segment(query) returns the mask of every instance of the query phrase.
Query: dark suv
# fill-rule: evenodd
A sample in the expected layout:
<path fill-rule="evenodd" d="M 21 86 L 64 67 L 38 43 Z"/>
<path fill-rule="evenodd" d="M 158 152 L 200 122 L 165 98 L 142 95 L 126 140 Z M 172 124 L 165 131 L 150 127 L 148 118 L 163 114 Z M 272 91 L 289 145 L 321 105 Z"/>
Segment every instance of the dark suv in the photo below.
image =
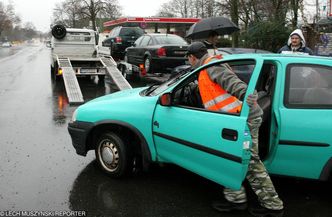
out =
<path fill-rule="evenodd" d="M 126 48 L 132 46 L 132 45 L 136 40 L 138 38 L 142 35 L 144 34 L 144 32 L 141 28 L 137 27 L 126 27 L 118 26 L 113 29 L 110 34 L 109 37 L 102 42 L 102 46 L 110 47 L 111 56 L 115 58 L 118 58 L 123 59 L 125 51 Z"/>

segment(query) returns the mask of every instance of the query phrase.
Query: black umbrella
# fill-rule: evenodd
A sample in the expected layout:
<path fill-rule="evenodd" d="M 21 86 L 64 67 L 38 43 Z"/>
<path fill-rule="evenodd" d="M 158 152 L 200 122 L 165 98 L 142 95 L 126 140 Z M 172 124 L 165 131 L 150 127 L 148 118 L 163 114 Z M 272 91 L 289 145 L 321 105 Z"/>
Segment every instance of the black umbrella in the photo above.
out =
<path fill-rule="evenodd" d="M 209 17 L 211 18 L 207 18 L 203 19 L 196 23 L 191 26 L 186 36 L 187 38 L 196 39 L 200 39 L 207 38 L 212 31 L 216 32 L 220 35 L 230 34 L 234 32 L 239 30 L 239 29 L 232 21 L 227 18 L 223 17 Z"/>

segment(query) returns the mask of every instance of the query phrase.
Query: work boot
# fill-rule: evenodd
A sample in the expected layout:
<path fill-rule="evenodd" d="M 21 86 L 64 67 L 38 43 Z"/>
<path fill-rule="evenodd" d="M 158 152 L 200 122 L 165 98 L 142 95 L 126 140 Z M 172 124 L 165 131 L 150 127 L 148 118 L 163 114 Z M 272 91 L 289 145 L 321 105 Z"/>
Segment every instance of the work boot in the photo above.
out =
<path fill-rule="evenodd" d="M 258 205 L 257 206 L 249 207 L 249 209 L 248 209 L 250 214 L 256 217 L 282 217 L 284 213 L 284 209 L 276 210 L 268 209 L 262 206 Z"/>
<path fill-rule="evenodd" d="M 227 201 L 229 200 L 223 199 L 222 200 L 216 201 L 212 203 L 212 207 L 216 210 L 220 212 L 229 212 L 239 210 L 246 210 L 247 208 L 247 204 L 246 202 L 242 203 L 234 203 Z"/>

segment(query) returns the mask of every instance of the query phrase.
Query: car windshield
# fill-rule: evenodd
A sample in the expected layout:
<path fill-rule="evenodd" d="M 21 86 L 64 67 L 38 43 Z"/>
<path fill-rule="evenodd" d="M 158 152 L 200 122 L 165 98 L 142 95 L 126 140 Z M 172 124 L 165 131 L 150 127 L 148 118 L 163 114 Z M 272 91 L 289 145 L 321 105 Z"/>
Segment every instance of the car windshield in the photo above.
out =
<path fill-rule="evenodd" d="M 138 37 L 144 34 L 143 30 L 138 28 L 122 28 L 120 31 L 120 35 L 127 36 L 134 36 Z"/>
<path fill-rule="evenodd" d="M 174 35 L 157 35 L 156 37 L 155 35 L 155 40 L 156 40 L 158 44 L 172 44 L 183 45 L 187 45 L 187 42 L 182 38 L 178 36 Z"/>
<path fill-rule="evenodd" d="M 144 90 L 144 94 L 147 96 L 154 96 L 159 94 L 166 90 L 168 88 L 174 85 L 178 81 L 185 76 L 191 71 L 191 68 L 186 68 L 178 73 L 174 76 L 173 76 L 169 79 L 163 83 L 159 85 L 154 84 L 148 88 Z"/>

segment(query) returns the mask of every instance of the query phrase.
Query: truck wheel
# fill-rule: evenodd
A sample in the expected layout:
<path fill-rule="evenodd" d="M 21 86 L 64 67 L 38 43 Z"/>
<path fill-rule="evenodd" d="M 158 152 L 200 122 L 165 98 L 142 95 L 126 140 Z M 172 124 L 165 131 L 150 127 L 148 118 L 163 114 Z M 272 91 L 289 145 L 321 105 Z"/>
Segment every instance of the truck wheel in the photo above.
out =
<path fill-rule="evenodd" d="M 57 65 L 54 67 L 51 66 L 51 76 L 52 82 L 57 82 L 61 80 L 62 76 L 61 74 L 60 76 L 58 75 L 57 74 L 58 69 Z"/>
<path fill-rule="evenodd" d="M 117 134 L 110 132 L 106 132 L 101 135 L 97 141 L 95 152 L 97 160 L 103 171 L 112 177 L 117 178 L 123 177 L 133 170 L 133 158 L 128 147 L 125 143 L 123 139 L 120 138 Z"/>
<path fill-rule="evenodd" d="M 50 70 L 51 78 L 52 82 L 55 81 L 55 71 L 54 66 L 53 68 L 51 64 Z"/>
<path fill-rule="evenodd" d="M 151 73 L 151 57 L 149 56 L 147 56 L 144 61 L 144 67 L 146 71 L 146 73 Z"/>

